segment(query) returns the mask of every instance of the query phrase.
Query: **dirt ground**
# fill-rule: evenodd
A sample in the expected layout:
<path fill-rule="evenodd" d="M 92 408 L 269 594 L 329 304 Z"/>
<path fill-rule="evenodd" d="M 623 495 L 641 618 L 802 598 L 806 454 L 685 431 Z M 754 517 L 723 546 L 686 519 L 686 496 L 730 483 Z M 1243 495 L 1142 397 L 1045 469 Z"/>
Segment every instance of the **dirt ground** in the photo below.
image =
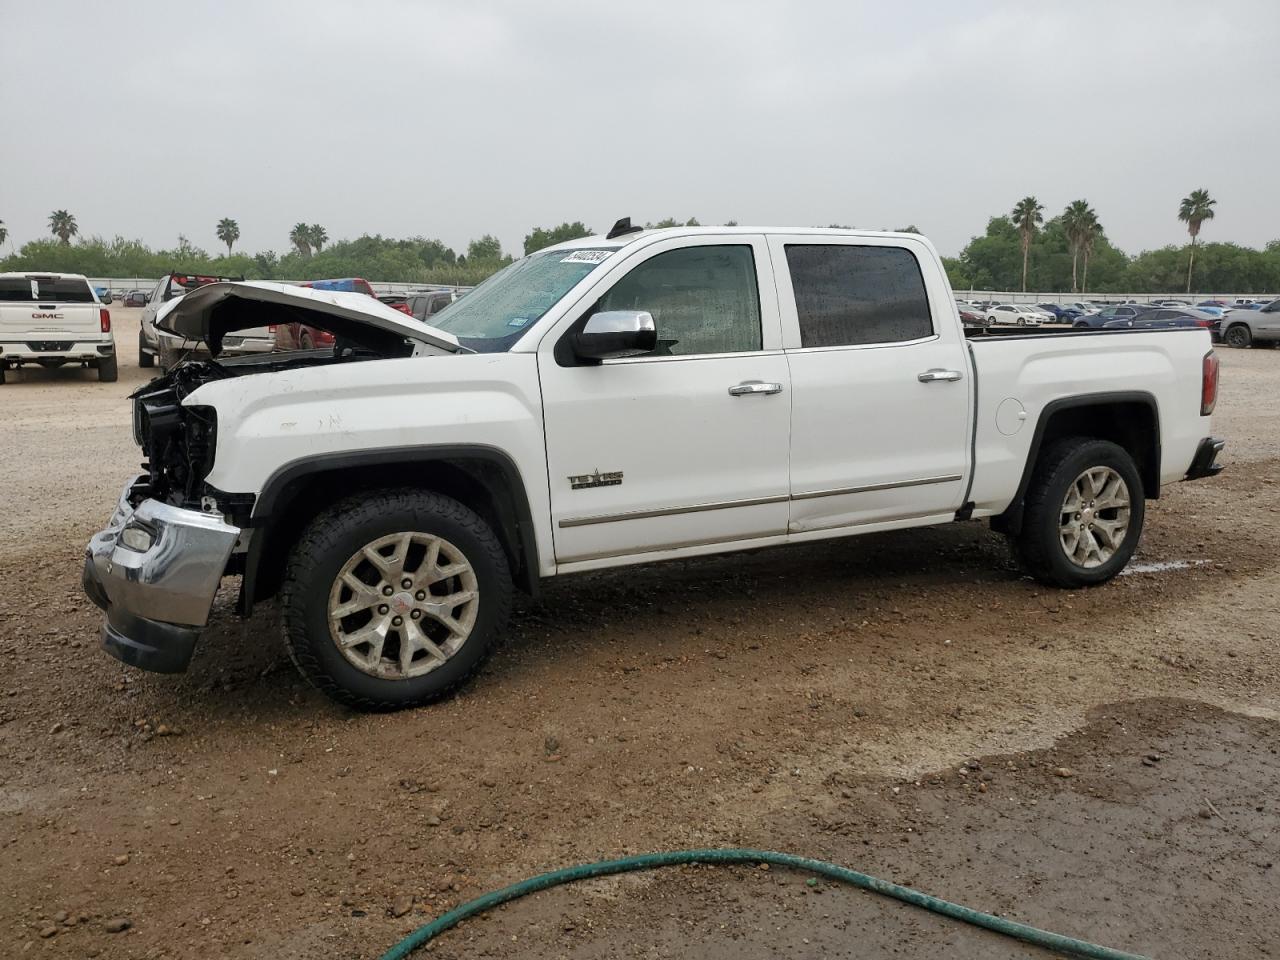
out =
<path fill-rule="evenodd" d="M 79 591 L 82 544 L 103 523 L 139 455 L 130 438 L 127 394 L 146 378 L 136 365 L 137 310 L 115 309 L 122 380 L 105 386 L 85 371 L 23 371 L 0 393 L 0 886 L 0 957 L 373 958 L 427 919 L 487 890 L 557 866 L 651 850 L 727 845 L 771 848 L 826 859 L 1031 924 L 1161 958 L 1248 958 L 1280 954 L 1280 686 L 1276 645 L 1280 619 L 1280 351 L 1221 349 L 1223 386 L 1215 432 L 1228 438 L 1227 471 L 1215 480 L 1175 486 L 1149 508 L 1147 531 L 1133 572 L 1098 590 L 1053 592 L 1021 576 L 1000 540 L 979 523 L 565 578 L 517 609 L 510 638 L 462 695 L 427 710 L 371 717 L 341 710 L 305 686 L 284 657 L 272 609 L 238 622 L 225 595 L 187 675 L 162 677 L 125 668 L 98 650 L 99 613 Z M 892 902 L 777 869 L 692 867 L 581 884 L 510 905 L 448 934 L 426 954 L 449 958 L 1036 957 L 1048 954 Z"/>

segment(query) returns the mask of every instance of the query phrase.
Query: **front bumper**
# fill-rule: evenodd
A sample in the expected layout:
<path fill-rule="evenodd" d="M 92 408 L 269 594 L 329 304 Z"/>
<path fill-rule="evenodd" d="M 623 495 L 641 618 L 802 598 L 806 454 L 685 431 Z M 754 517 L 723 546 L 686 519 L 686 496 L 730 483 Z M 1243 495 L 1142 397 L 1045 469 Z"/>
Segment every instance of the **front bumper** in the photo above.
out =
<path fill-rule="evenodd" d="M 220 515 L 179 508 L 148 498 L 132 506 L 134 488 L 146 483 L 142 474 L 126 485 L 110 522 L 87 546 L 82 580 L 86 595 L 107 614 L 101 633 L 103 648 L 115 658 L 143 669 L 171 673 L 186 670 L 201 628 L 206 624 L 212 603 L 240 529 L 225 522 Z M 143 551 L 122 543 L 122 533 L 131 527 L 144 531 L 151 544 Z"/>
<path fill-rule="evenodd" d="M 1216 462 L 1216 458 L 1225 445 L 1225 440 L 1209 437 L 1201 440 L 1191 465 L 1185 477 L 1186 480 L 1193 480 L 1215 476 L 1223 470 L 1223 465 Z"/>
<path fill-rule="evenodd" d="M 72 362 L 81 362 L 100 359 L 115 354 L 114 340 L 76 340 L 65 337 L 49 336 L 40 337 L 33 335 L 30 340 L 0 342 L 0 363 L 36 362 L 42 359 L 57 359 Z"/>

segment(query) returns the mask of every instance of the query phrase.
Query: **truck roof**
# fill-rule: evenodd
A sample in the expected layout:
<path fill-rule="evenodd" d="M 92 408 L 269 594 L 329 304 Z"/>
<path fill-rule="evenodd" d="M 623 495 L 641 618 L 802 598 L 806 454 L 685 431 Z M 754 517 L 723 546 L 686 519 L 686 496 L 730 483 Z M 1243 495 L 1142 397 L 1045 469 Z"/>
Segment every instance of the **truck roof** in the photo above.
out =
<path fill-rule="evenodd" d="M 81 274 L 40 271 L 22 271 L 20 272 L 10 272 L 0 273 L 0 279 L 15 279 L 19 278 L 28 279 L 41 279 L 45 278 L 60 279 L 75 279 L 87 281 L 87 277 Z"/>

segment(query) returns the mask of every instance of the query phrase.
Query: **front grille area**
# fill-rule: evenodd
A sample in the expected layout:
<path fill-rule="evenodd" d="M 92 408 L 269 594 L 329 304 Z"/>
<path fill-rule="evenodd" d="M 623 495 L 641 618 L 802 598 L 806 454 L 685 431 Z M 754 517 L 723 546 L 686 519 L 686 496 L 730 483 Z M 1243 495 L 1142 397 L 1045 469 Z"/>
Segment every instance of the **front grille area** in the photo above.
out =
<path fill-rule="evenodd" d="M 70 350 L 75 343 L 72 341 L 28 341 L 26 345 L 32 352 L 65 352 Z"/>

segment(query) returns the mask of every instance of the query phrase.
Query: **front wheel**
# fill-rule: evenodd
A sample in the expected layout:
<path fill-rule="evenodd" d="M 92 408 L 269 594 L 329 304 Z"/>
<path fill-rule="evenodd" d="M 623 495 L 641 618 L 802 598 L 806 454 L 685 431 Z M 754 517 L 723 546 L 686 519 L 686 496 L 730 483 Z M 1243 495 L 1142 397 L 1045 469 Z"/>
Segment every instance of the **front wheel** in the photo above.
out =
<path fill-rule="evenodd" d="M 1248 327 L 1240 324 L 1229 327 L 1224 338 L 1227 345 L 1236 348 L 1246 348 L 1250 346 L 1252 342 L 1252 337 L 1251 332 Z"/>
<path fill-rule="evenodd" d="M 337 504 L 313 519 L 291 553 L 282 594 L 285 643 L 295 664 L 312 684 L 336 701 L 361 710 L 391 710 L 421 705 L 445 696 L 466 681 L 482 663 L 505 627 L 511 600 L 511 575 L 502 545 L 485 521 L 460 502 L 433 492 L 401 488 L 358 495 Z"/>
<path fill-rule="evenodd" d="M 155 364 L 155 356 L 149 350 L 144 336 L 140 330 L 139 335 L 139 367 L 144 368 L 153 368 Z"/>
<path fill-rule="evenodd" d="M 1076 436 L 1055 441 L 1041 455 L 1026 495 L 1022 528 L 1016 540 L 1016 551 L 1023 565 L 1036 579 L 1053 586 L 1074 588 L 1104 583 L 1120 572 L 1132 557 L 1140 538 L 1146 511 L 1142 479 L 1130 454 L 1116 443 Z"/>

